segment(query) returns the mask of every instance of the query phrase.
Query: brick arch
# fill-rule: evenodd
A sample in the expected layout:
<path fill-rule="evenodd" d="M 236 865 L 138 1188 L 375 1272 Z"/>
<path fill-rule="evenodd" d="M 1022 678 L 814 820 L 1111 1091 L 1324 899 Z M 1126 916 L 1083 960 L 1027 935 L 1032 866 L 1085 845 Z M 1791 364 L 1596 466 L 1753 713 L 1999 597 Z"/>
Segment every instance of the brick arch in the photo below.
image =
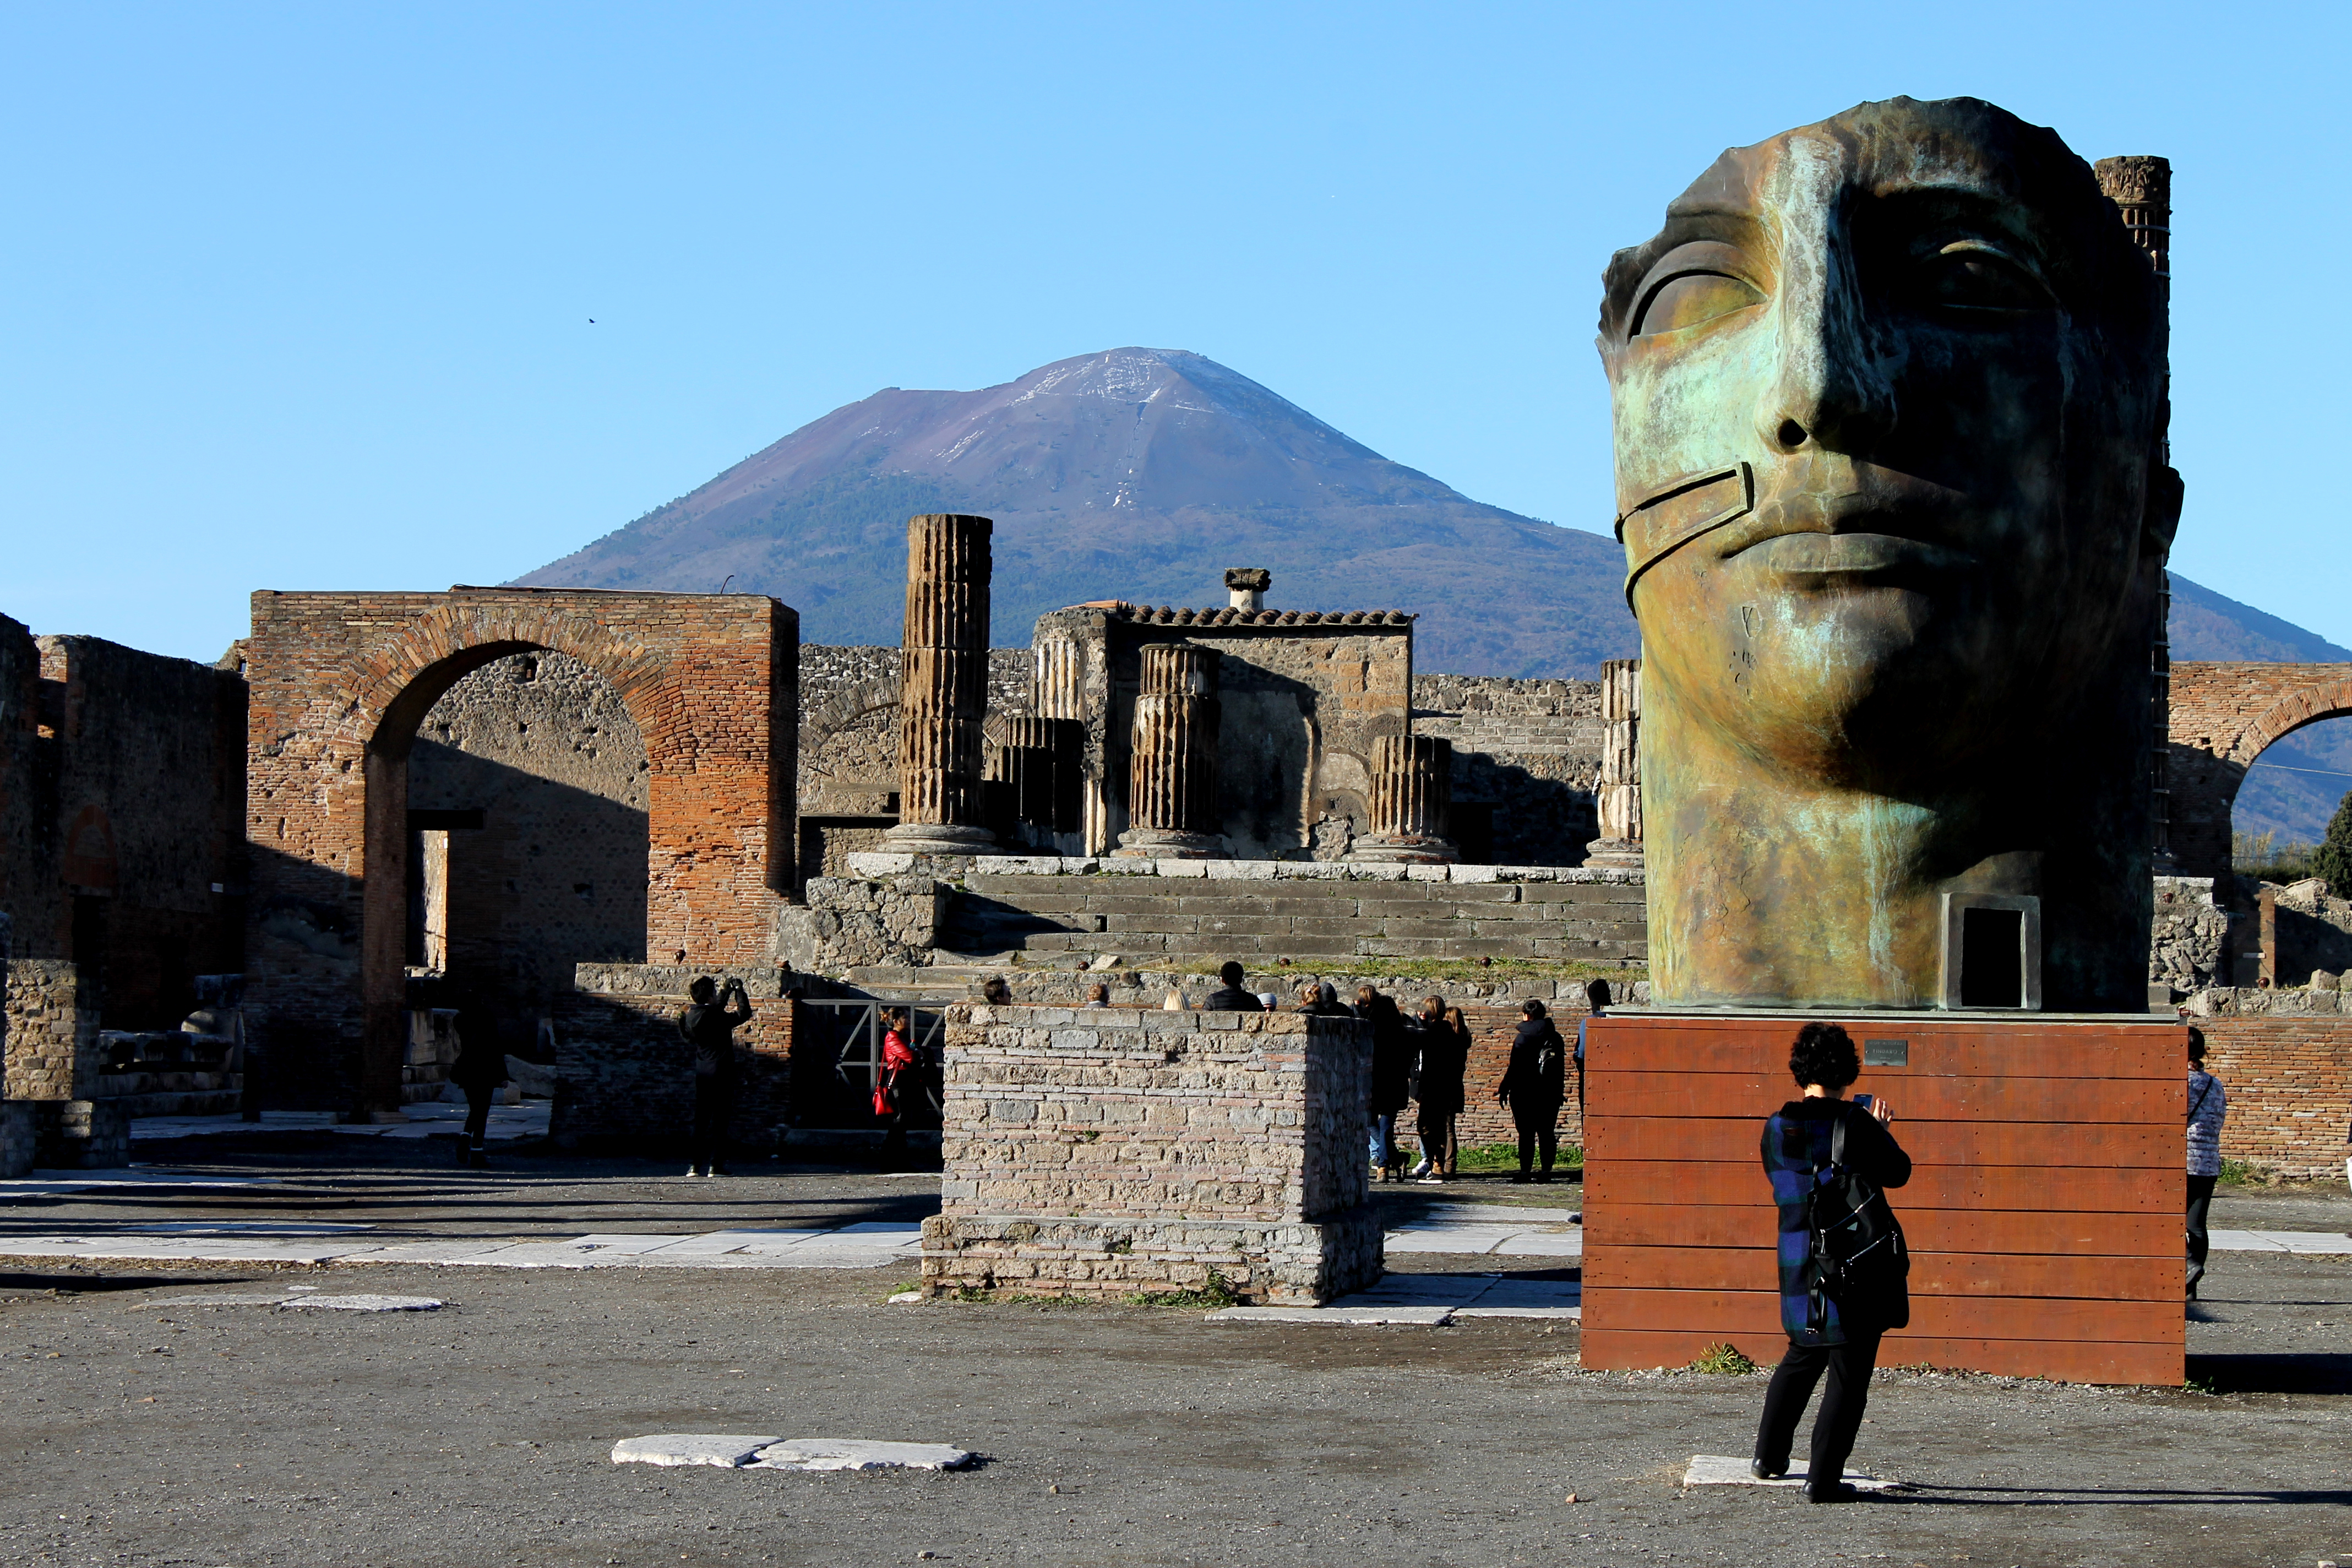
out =
<path fill-rule="evenodd" d="M 509 653 L 539 647 L 572 655 L 612 684 L 642 734 L 648 762 L 646 957 L 714 967 L 760 965 L 772 955 L 775 919 L 792 879 L 791 831 L 797 731 L 797 616 L 768 597 L 488 588 L 437 594 L 257 594 L 248 654 L 248 839 L 253 858 L 248 994 L 267 1019 L 273 1072 L 312 1082 L 311 1098 L 362 1116 L 398 1115 L 407 874 L 406 763 L 410 742 L 432 703 L 467 671 Z"/>
<path fill-rule="evenodd" d="M 2264 749 L 2296 730 L 2332 718 L 2352 716 L 2352 665 L 2182 661 L 2172 665 L 2168 744 L 2171 841 L 2182 875 L 2224 877 L 2231 872 L 2231 807 L 2249 767 Z"/>

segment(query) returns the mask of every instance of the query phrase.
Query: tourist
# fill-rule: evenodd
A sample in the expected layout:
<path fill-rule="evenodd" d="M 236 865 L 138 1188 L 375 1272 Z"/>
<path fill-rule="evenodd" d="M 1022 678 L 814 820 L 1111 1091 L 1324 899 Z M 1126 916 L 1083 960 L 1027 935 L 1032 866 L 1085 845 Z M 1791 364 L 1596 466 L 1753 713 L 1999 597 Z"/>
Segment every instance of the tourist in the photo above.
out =
<path fill-rule="evenodd" d="M 724 990 L 725 1004 L 712 976 L 697 976 L 689 987 L 690 1004 L 678 1017 L 677 1030 L 693 1053 L 694 1106 L 688 1177 L 727 1175 L 726 1150 L 739 1079 L 739 1069 L 733 1045 L 733 1031 L 754 1016 L 740 979 L 730 978 Z"/>
<path fill-rule="evenodd" d="M 1518 1171 L 1514 1183 L 1550 1183 L 1557 1154 L 1557 1119 L 1563 1103 L 1568 1047 L 1540 1001 L 1531 998 L 1522 1003 L 1522 1017 L 1511 1047 L 1506 1073 L 1496 1087 L 1496 1103 L 1508 1105 L 1517 1134 Z M 1540 1173 L 1529 1175 L 1539 1147 Z"/>
<path fill-rule="evenodd" d="M 1356 1016 L 1354 1010 L 1339 1001 L 1334 985 L 1328 982 L 1309 982 L 1301 985 L 1298 989 L 1297 1012 L 1309 1016 L 1349 1017 Z"/>
<path fill-rule="evenodd" d="M 461 1055 L 449 1070 L 448 1079 L 464 1091 L 468 1109 L 460 1142 L 459 1162 L 472 1168 L 487 1168 L 486 1143 L 487 1121 L 496 1091 L 509 1080 L 502 1049 L 495 1038 L 495 1020 L 476 1007 L 469 997 L 461 998 L 457 1024 Z"/>
<path fill-rule="evenodd" d="M 1379 1180 L 1391 1182 L 1402 1178 L 1403 1161 L 1395 1141 L 1396 1116 L 1410 1101 L 1414 1052 L 1403 1019 L 1393 1000 L 1366 983 L 1358 989 L 1355 1014 L 1373 1025 L 1370 1156 Z"/>
<path fill-rule="evenodd" d="M 883 1145 L 884 1169 L 898 1170 L 907 1155 L 908 1128 L 919 1086 L 917 1077 L 921 1059 L 912 1045 L 909 1015 L 905 1009 L 893 1008 L 883 1013 L 884 1032 L 873 1101 L 875 1114 L 886 1122 L 887 1129 Z"/>
<path fill-rule="evenodd" d="M 1788 1065 L 1803 1098 L 1788 1102 L 1764 1124 L 1760 1152 L 1778 1210 L 1779 1273 L 1782 1323 L 1790 1343 L 1769 1386 L 1750 1469 L 1759 1479 L 1786 1475 L 1797 1422 L 1824 1371 L 1829 1378 L 1812 1433 L 1805 1496 L 1815 1504 L 1849 1501 L 1857 1492 L 1842 1478 L 1866 1406 L 1868 1384 L 1882 1333 L 1908 1325 L 1907 1250 L 1881 1189 L 1905 1185 L 1912 1162 L 1886 1129 L 1892 1111 L 1884 1100 L 1843 1098 L 1862 1066 L 1853 1043 L 1842 1026 L 1813 1023 L 1799 1031 Z M 1827 1247 L 1815 1224 L 1855 1234 L 1864 1245 L 1859 1254 Z M 1837 1257 L 1837 1279 L 1825 1279 L 1821 1258 Z"/>
<path fill-rule="evenodd" d="M 1109 993 L 1108 985 L 1102 983 L 1095 983 L 1089 989 L 1084 1005 L 1088 1008 L 1108 1008 L 1109 1005 Z"/>
<path fill-rule="evenodd" d="M 1007 983 L 1002 975 L 992 975 L 983 982 L 982 988 L 982 997 L 984 1003 L 992 1005 L 1006 1005 L 1012 1004 L 1013 999 Z"/>
<path fill-rule="evenodd" d="M 2210 1249 L 2209 1221 L 2210 1203 L 2221 1168 L 2220 1141 L 2227 1111 L 2227 1093 L 2218 1078 L 2203 1068 L 2207 1043 L 2200 1029 L 2189 1028 L 2188 1044 L 2187 1184 L 2187 1299 L 2196 1300 Z"/>
<path fill-rule="evenodd" d="M 1210 994 L 1204 1004 L 1206 1009 L 1218 1011 L 1255 1012 L 1263 1010 L 1257 994 L 1243 988 L 1244 967 L 1237 962 L 1228 961 L 1219 970 L 1221 987 Z"/>
<path fill-rule="evenodd" d="M 1583 1121 L 1585 1099 L 1585 1069 L 1588 1025 L 1592 1018 L 1603 1016 L 1612 1000 L 1611 988 L 1605 980 L 1596 979 L 1586 984 L 1584 990 L 1588 1011 L 1586 1016 L 1579 1020 L 1573 1058 L 1576 1068 L 1580 1130 Z"/>
<path fill-rule="evenodd" d="M 1416 1020 L 1420 1059 L 1416 1125 L 1422 1158 L 1410 1174 L 1423 1184 L 1443 1183 L 1454 1160 L 1452 1124 L 1465 1104 L 1465 1077 L 1471 1038 L 1459 1009 L 1448 1010 L 1439 996 L 1425 997 Z"/>

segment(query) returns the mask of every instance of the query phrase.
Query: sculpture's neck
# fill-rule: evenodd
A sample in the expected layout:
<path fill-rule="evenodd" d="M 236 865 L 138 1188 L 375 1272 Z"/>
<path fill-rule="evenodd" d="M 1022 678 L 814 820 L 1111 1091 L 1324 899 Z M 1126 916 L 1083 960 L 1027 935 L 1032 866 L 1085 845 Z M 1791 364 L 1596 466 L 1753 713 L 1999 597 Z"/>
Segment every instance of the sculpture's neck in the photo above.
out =
<path fill-rule="evenodd" d="M 1943 897 L 1946 891 L 2032 892 L 2000 874 L 2000 860 L 1956 878 L 1950 873 L 1983 853 L 1959 847 L 1971 811 L 1965 795 L 1946 800 L 1895 799 L 1775 774 L 1702 725 L 1674 722 L 1672 694 L 1654 685 L 1642 760 L 1653 995 L 1664 1005 L 1935 1007 L 1942 990 Z"/>

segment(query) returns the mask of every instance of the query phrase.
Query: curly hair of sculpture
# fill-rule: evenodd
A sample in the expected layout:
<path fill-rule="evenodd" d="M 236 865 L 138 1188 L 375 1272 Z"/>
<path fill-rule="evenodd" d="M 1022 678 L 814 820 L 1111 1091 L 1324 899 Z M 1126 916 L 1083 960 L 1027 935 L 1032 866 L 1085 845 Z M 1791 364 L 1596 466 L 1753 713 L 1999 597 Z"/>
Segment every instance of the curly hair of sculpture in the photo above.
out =
<path fill-rule="evenodd" d="M 1664 229 L 1609 265 L 1598 344 L 1612 384 L 1619 532 L 1643 648 L 1643 763 L 1654 995 L 1664 1005 L 2145 1009 L 2149 879 L 2150 636 L 2181 492 L 2165 457 L 2167 319 L 2158 280 L 2089 167 L 2054 134 L 1980 100 L 1896 99 L 1729 151 L 1668 207 Z"/>

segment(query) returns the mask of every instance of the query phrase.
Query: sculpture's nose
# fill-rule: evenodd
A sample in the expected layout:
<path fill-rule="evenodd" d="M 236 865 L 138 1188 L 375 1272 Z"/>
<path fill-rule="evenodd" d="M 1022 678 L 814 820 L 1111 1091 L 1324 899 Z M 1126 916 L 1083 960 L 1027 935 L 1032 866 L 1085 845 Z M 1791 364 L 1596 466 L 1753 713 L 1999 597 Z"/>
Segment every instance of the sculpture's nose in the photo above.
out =
<path fill-rule="evenodd" d="M 1777 363 L 1758 411 L 1759 429 L 1769 451 L 1790 456 L 1815 447 L 1863 458 L 1893 429 L 1895 417 L 1895 392 L 1874 352 L 1850 255 L 1826 236 L 1817 243 L 1790 247 L 1784 257 L 1775 306 Z"/>

